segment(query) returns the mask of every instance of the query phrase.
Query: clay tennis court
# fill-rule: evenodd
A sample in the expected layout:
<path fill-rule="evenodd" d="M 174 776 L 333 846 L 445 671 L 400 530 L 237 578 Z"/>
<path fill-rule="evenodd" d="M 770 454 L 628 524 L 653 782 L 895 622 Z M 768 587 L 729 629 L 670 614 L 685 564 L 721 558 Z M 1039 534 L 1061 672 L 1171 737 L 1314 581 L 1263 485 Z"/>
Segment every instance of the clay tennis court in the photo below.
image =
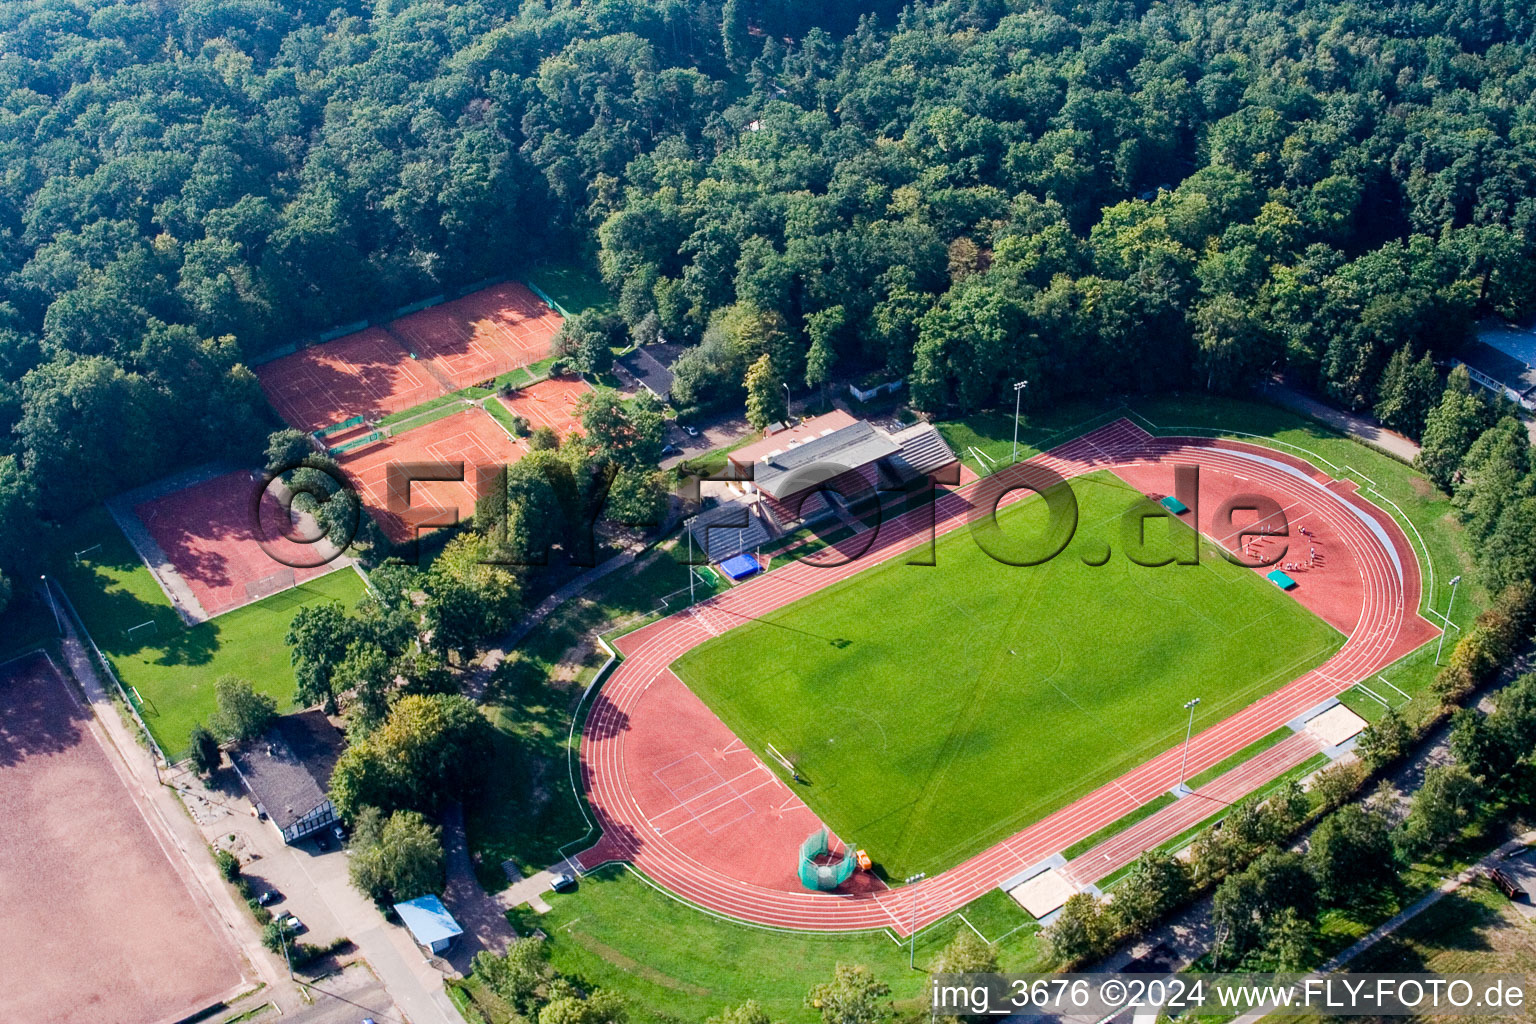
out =
<path fill-rule="evenodd" d="M 330 342 L 310 347 L 254 368 L 266 396 L 284 421 L 301 430 L 314 431 L 358 415 L 371 419 L 407 409 L 445 393 L 427 369 L 413 361 L 390 334 L 382 328 L 368 328 Z"/>
<path fill-rule="evenodd" d="M 467 387 L 549 357 L 562 319 L 524 285 L 516 282 L 505 282 L 392 321 L 387 327 L 409 351 L 428 363 L 439 379 L 450 383 L 454 389 Z"/>
<path fill-rule="evenodd" d="M 275 497 L 267 493 L 262 502 L 262 530 L 272 554 L 259 542 L 251 521 L 250 508 L 253 492 L 263 481 L 240 469 L 136 505 L 133 510 L 210 617 L 253 602 L 278 589 L 322 575 L 340 566 L 339 561 L 315 567 L 295 567 L 295 563 L 317 561 L 315 547 L 283 539 L 288 517 Z"/>
<path fill-rule="evenodd" d="M 580 398 L 592 390 L 581 377 L 573 378 L 551 378 L 520 389 L 511 396 L 497 398 L 513 414 L 526 419 L 532 428 L 549 427 L 562 440 L 582 427 L 575 407 Z"/>
<path fill-rule="evenodd" d="M 482 408 L 470 408 L 386 441 L 347 454 L 339 460 L 342 469 L 352 478 L 363 504 L 391 540 L 398 544 L 410 540 L 418 531 L 469 519 L 476 509 L 476 469 L 512 465 L 525 453 Z M 464 462 L 464 481 L 417 481 L 406 486 L 409 493 L 390 492 L 388 477 L 391 465 L 460 461 Z"/>
<path fill-rule="evenodd" d="M 10 981 L 0 985 L 0 1020 L 38 1024 L 83 1024 L 107 1021 L 163 1022 L 179 1019 L 233 993 L 243 980 L 235 949 L 214 927 L 146 821 L 94 732 L 90 714 L 41 652 L 0 666 L 0 893 L 4 893 L 5 928 L 0 930 L 0 956 Z"/>

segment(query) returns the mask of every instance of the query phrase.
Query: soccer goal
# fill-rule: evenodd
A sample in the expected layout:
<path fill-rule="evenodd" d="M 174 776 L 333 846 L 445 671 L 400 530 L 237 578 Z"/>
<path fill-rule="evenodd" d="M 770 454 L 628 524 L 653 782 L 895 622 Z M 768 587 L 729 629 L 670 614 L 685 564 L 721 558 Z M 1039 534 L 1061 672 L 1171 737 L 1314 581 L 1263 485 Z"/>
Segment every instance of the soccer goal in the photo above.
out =
<path fill-rule="evenodd" d="M 83 559 L 90 555 L 93 552 L 98 552 L 101 548 L 101 544 L 95 544 L 84 549 L 74 552 L 74 561 L 77 565 L 81 563 Z"/>
<path fill-rule="evenodd" d="M 254 602 L 291 588 L 297 585 L 296 574 L 292 568 L 285 568 L 262 578 L 248 582 L 245 586 L 247 602 Z"/>
<path fill-rule="evenodd" d="M 771 759 L 777 763 L 792 778 L 798 782 L 800 778 L 796 765 L 791 759 L 780 752 L 773 744 L 769 743 L 766 747 L 766 751 Z"/>
<path fill-rule="evenodd" d="M 156 620 L 147 620 L 147 621 L 128 627 L 123 632 L 125 638 L 132 640 L 136 639 L 145 640 L 158 635 L 158 626 Z"/>

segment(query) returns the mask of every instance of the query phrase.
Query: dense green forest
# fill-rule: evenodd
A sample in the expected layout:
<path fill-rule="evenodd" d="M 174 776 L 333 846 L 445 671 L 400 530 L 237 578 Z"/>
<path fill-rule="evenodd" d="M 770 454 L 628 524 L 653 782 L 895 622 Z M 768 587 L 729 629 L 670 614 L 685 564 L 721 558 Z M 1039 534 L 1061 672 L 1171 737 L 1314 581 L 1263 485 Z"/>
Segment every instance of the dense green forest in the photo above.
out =
<path fill-rule="evenodd" d="M 940 3 L 666 0 L 414 2 L 13 0 L 0 7 L 0 519 L 13 538 L 114 491 L 214 453 L 252 454 L 273 424 L 248 364 L 273 345 L 456 285 L 544 260 L 584 261 L 605 280 L 629 329 L 699 343 L 679 361 L 676 403 L 687 410 L 739 403 L 747 366 L 768 355 L 774 377 L 798 387 L 877 369 L 907 375 L 916 408 L 940 415 L 991 406 L 1023 375 L 1035 405 L 1083 392 L 1238 387 L 1281 365 L 1346 406 L 1373 410 L 1417 437 L 1441 394 L 1432 361 L 1452 354 L 1478 316 L 1529 312 L 1536 238 L 1536 10 L 1515 0 L 1361 3 L 1231 0 L 1217 3 L 1003 0 Z M 29 545 L 7 545 L 0 571 L 21 570 Z M 1452 444 L 1452 471 L 1477 433 Z"/>

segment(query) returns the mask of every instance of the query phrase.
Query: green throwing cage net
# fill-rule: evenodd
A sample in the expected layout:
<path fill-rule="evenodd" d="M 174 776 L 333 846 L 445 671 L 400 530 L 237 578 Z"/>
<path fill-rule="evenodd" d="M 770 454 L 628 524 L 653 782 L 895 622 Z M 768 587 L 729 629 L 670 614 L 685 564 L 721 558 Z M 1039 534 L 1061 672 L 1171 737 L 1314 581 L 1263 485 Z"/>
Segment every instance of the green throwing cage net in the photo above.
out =
<path fill-rule="evenodd" d="M 833 891 L 853 874 L 857 866 L 856 857 L 851 849 L 844 849 L 839 857 L 832 858 L 829 837 L 826 829 L 822 828 L 805 840 L 800 847 L 798 872 L 800 880 L 807 889 L 822 891 Z"/>

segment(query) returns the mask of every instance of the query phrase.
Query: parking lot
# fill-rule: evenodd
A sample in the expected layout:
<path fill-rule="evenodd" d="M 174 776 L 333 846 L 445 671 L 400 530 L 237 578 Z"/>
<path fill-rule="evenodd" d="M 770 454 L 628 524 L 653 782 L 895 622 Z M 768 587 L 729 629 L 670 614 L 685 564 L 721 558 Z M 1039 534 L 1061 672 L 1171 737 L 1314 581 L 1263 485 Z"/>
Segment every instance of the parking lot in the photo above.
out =
<path fill-rule="evenodd" d="M 170 780 L 182 790 L 182 798 L 210 845 L 236 853 L 242 863 L 242 871 L 257 891 L 272 891 L 280 895 L 269 907 L 274 914 L 295 914 L 305 924 L 302 940 L 320 946 L 342 936 L 353 942 L 356 952 L 378 976 L 402 1011 L 391 1018 L 374 1015 L 376 1021 L 408 1019 L 416 1024 L 451 1024 L 460 1018 L 442 989 L 443 971 L 452 969 L 445 961 L 428 960 L 403 928 L 386 922 L 372 903 L 350 885 L 347 853 L 332 839 L 327 850 L 319 849 L 313 837 L 288 846 L 270 823 L 257 821 L 253 807 L 231 770 L 223 771 L 210 789 L 188 774 Z M 336 1018 L 356 1023 L 370 1014 Z M 332 1021 L 332 1017 L 316 1017 L 315 1021 Z"/>

